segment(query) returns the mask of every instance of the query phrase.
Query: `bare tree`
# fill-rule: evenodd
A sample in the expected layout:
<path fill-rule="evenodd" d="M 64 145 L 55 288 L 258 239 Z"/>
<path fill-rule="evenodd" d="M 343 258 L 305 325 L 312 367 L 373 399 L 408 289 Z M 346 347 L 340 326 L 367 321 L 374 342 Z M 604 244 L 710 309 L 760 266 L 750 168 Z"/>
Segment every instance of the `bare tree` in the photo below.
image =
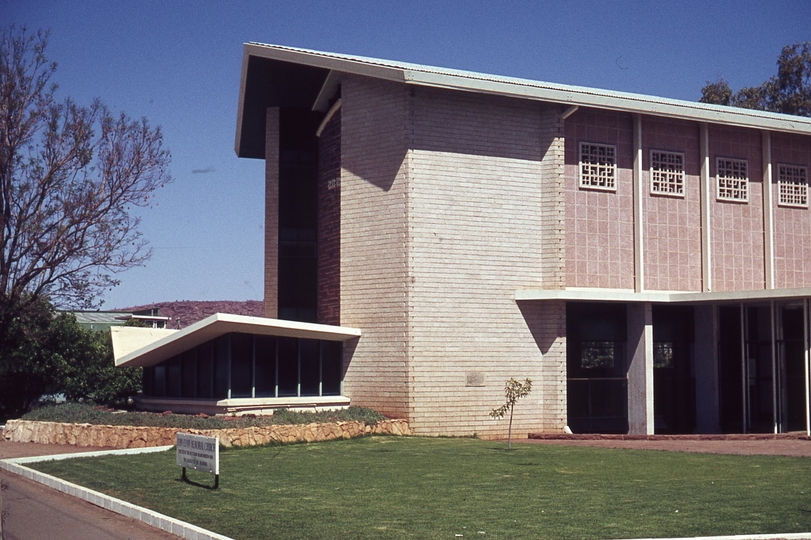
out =
<path fill-rule="evenodd" d="M 79 106 L 69 98 L 61 101 L 56 98 L 57 85 L 50 81 L 57 67 L 45 57 L 49 33 L 40 31 L 33 35 L 13 27 L 0 30 L 0 296 L 0 332 L 39 298 L 46 297 L 55 303 L 86 308 L 96 306 L 102 292 L 118 284 L 116 273 L 144 263 L 151 253 L 139 230 L 140 218 L 132 212 L 137 208 L 149 206 L 155 190 L 171 180 L 168 170 L 171 154 L 164 148 L 161 128 L 151 128 L 146 119 L 132 120 L 124 113 L 114 117 L 98 99 L 88 106 Z"/>

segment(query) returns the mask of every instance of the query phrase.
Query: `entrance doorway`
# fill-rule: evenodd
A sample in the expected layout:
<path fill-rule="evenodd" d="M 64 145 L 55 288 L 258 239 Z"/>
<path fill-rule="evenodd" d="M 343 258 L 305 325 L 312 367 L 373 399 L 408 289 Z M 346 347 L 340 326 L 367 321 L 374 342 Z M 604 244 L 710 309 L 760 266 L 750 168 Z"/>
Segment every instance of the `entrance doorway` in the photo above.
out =
<path fill-rule="evenodd" d="M 726 432 L 770 433 L 806 430 L 805 337 L 805 312 L 802 304 L 772 304 L 725 306 L 719 307 L 719 369 L 721 417 L 722 429 Z"/>

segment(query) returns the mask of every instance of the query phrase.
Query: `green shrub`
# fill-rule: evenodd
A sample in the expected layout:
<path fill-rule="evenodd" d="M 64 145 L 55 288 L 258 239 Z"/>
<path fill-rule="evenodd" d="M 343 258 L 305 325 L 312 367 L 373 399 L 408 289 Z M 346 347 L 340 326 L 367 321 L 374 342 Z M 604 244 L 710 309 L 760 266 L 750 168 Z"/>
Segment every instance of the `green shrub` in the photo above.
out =
<path fill-rule="evenodd" d="M 207 417 L 181 414 L 163 414 L 157 413 L 116 411 L 80 403 L 66 403 L 55 405 L 47 405 L 36 409 L 24 415 L 22 420 L 45 421 L 65 423 L 83 423 L 103 425 L 119 425 L 165 427 L 187 429 L 213 429 L 240 428 L 278 424 L 300 424 L 355 421 L 373 425 L 386 417 L 374 410 L 357 407 L 350 407 L 344 410 L 312 412 L 295 412 L 282 409 L 276 410 L 272 416 Z"/>

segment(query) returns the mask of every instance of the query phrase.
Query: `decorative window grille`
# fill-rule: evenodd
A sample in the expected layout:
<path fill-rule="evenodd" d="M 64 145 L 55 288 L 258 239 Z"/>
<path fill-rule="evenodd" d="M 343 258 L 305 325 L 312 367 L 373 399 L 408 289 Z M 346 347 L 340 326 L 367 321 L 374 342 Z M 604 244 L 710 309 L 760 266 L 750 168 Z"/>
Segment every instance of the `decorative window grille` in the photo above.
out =
<path fill-rule="evenodd" d="M 616 191 L 616 147 L 609 145 L 580 142 L 580 187 L 583 188 Z"/>
<path fill-rule="evenodd" d="M 742 202 L 748 202 L 749 198 L 749 185 L 747 160 L 725 158 L 717 158 L 717 199 L 724 200 Z"/>
<path fill-rule="evenodd" d="M 778 164 L 778 171 L 779 205 L 806 208 L 808 207 L 808 195 L 807 168 L 803 166 L 797 166 Z"/>
<path fill-rule="evenodd" d="M 650 164 L 651 193 L 658 194 L 680 196 L 684 196 L 684 155 L 681 153 L 652 150 Z"/>

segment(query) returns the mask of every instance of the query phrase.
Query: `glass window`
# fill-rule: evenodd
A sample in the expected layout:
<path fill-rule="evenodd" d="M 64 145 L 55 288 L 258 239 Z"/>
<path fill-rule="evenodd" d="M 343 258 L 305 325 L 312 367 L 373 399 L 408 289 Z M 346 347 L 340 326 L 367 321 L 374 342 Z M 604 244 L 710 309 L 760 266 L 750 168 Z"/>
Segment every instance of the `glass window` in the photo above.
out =
<path fill-rule="evenodd" d="M 278 342 L 278 393 L 279 397 L 298 396 L 298 340 L 294 338 L 279 337 Z"/>
<path fill-rule="evenodd" d="M 611 145 L 581 142 L 580 147 L 580 187 L 583 188 L 616 191 L 616 147 Z"/>
<path fill-rule="evenodd" d="M 166 397 L 181 397 L 181 364 L 180 357 L 176 356 L 167 361 L 167 376 Z"/>
<path fill-rule="evenodd" d="M 567 303 L 567 384 L 568 424 L 575 433 L 601 432 L 606 433 L 627 431 L 627 364 L 626 343 L 627 339 L 626 306 L 622 304 L 574 303 Z"/>
<path fill-rule="evenodd" d="M 149 396 L 153 395 L 153 372 L 154 368 L 150 366 L 148 367 L 144 367 L 142 371 L 142 394 L 145 396 Z"/>
<path fill-rule="evenodd" d="M 229 397 L 230 375 L 230 335 L 224 335 L 216 339 L 215 344 L 215 393 L 214 397 L 218 399 L 226 399 Z"/>
<path fill-rule="evenodd" d="M 323 341 L 321 345 L 322 369 L 322 395 L 340 395 L 341 391 L 342 369 L 342 342 Z"/>
<path fill-rule="evenodd" d="M 253 397 L 253 356 L 252 335 L 236 333 L 231 335 L 231 398 L 238 398 Z"/>
<path fill-rule="evenodd" d="M 196 349 L 191 349 L 191 350 L 184 352 L 181 356 L 182 388 L 181 391 L 183 398 L 196 398 L 197 382 L 197 368 Z"/>
<path fill-rule="evenodd" d="M 162 397 L 166 396 L 166 363 L 164 362 L 153 367 L 153 395 L 157 397 Z"/>
<path fill-rule="evenodd" d="M 749 191 L 748 166 L 746 160 L 727 158 L 717 158 L 717 199 L 727 201 L 748 202 L 749 198 Z"/>
<path fill-rule="evenodd" d="M 277 339 L 272 336 L 255 336 L 255 368 L 256 372 L 255 389 L 255 393 L 256 397 L 275 397 L 276 387 L 276 345 Z"/>
<path fill-rule="evenodd" d="M 300 353 L 300 396 L 318 396 L 320 392 L 320 379 L 321 375 L 320 370 L 319 347 L 318 341 L 305 339 L 301 339 L 299 343 Z"/>
<path fill-rule="evenodd" d="M 213 398 L 214 366 L 214 350 L 213 343 L 210 341 L 200 345 L 197 349 L 197 398 Z"/>

